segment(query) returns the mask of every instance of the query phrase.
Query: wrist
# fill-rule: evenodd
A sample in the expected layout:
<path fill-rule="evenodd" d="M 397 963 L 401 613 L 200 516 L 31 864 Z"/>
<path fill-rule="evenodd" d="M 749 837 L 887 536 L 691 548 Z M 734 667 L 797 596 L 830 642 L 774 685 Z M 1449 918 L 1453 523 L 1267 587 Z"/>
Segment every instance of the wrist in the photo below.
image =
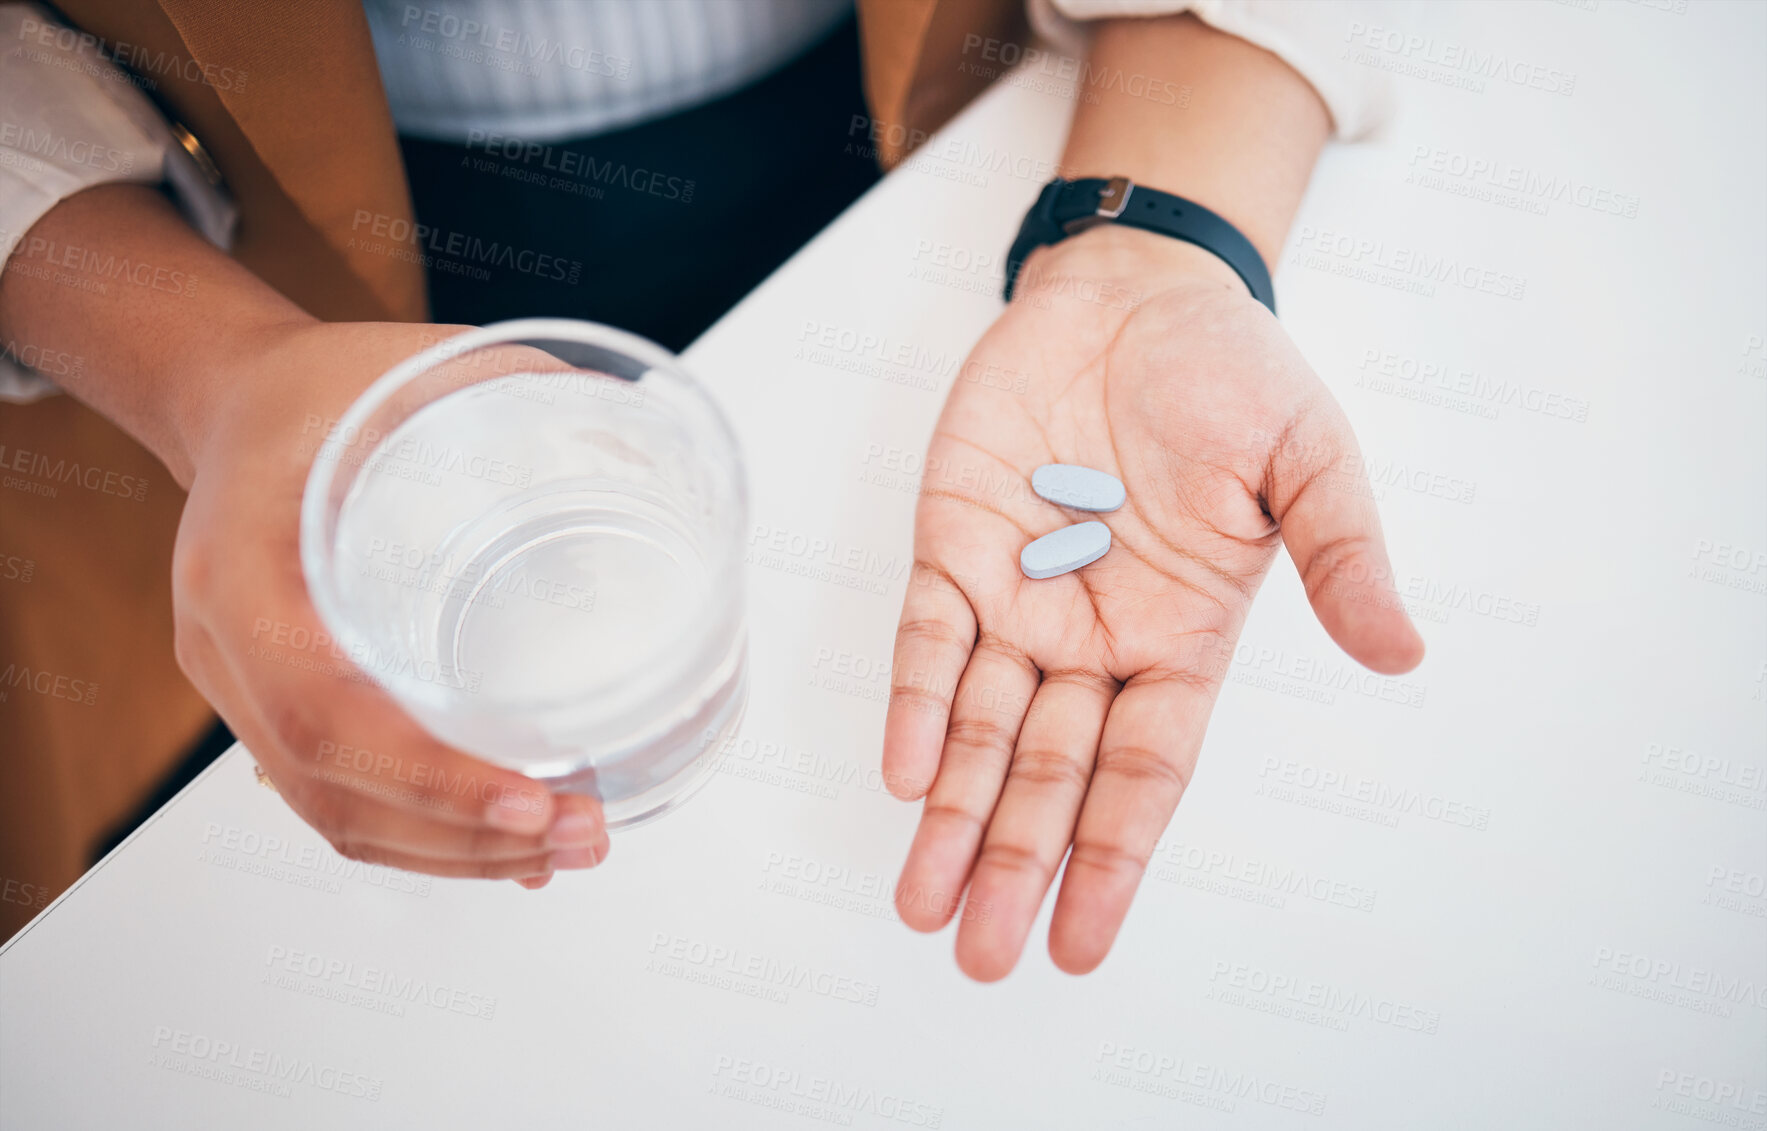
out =
<path fill-rule="evenodd" d="M 1098 23 L 1088 63 L 1088 74 L 1147 76 L 1137 95 L 1121 85 L 1105 84 L 1078 103 L 1059 168 L 1066 179 L 1120 176 L 1186 199 L 1217 213 L 1241 232 L 1269 265 L 1274 263 L 1331 126 L 1329 113 L 1309 83 L 1276 55 L 1187 14 L 1160 17 L 1107 19 Z"/>
<path fill-rule="evenodd" d="M 0 278 L 0 324 L 7 336 L 80 355 L 85 363 L 74 372 L 54 375 L 58 385 L 123 429 L 161 460 L 181 486 L 189 486 L 212 426 L 236 391 L 253 385 L 254 362 L 274 336 L 292 324 L 312 322 L 309 315 L 191 229 L 166 198 L 148 185 L 112 183 L 85 189 L 57 203 L 30 228 L 27 242 L 15 250 Z M 103 249 L 91 260 L 141 269 L 120 277 L 107 266 L 107 285 L 68 287 L 61 282 L 70 273 L 28 269 L 31 256 L 85 262 L 83 249 Z"/>
<path fill-rule="evenodd" d="M 190 354 L 184 380 L 177 382 L 177 394 L 169 400 L 165 413 L 163 434 L 169 438 L 168 450 L 159 453 L 177 481 L 188 490 L 218 432 L 246 409 L 244 402 L 261 391 L 265 362 L 287 341 L 320 321 L 301 311 L 280 304 L 259 314 L 240 316 Z"/>
<path fill-rule="evenodd" d="M 1199 245 L 1155 232 L 1109 223 L 1098 225 L 1054 244 L 1037 249 L 1024 263 L 1014 293 L 1034 293 L 1065 277 L 1107 280 L 1132 290 L 1141 301 L 1165 290 L 1200 286 L 1226 290 L 1255 302 L 1243 280 L 1223 259 Z"/>

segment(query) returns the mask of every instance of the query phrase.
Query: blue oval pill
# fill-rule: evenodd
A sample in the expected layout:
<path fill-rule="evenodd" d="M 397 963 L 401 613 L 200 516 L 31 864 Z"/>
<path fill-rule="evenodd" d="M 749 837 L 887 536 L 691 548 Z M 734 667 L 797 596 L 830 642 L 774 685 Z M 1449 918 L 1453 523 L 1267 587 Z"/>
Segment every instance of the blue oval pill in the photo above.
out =
<path fill-rule="evenodd" d="M 1046 500 L 1061 506 L 1095 512 L 1109 512 L 1120 508 L 1126 500 L 1126 491 L 1123 482 L 1108 473 L 1077 465 L 1049 464 L 1038 467 L 1033 473 L 1031 480 L 1034 492 Z"/>
<path fill-rule="evenodd" d="M 1111 546 L 1111 532 L 1102 522 L 1088 521 L 1063 528 L 1041 537 L 1026 545 L 1021 552 L 1021 569 L 1028 578 L 1045 579 L 1067 573 L 1092 563 L 1104 555 Z"/>

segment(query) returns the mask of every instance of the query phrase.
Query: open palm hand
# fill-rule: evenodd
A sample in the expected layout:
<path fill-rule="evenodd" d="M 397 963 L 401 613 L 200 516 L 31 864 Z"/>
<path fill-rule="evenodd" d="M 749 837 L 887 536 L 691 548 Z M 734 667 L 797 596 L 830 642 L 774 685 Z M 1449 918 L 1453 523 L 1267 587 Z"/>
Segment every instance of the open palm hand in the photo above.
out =
<path fill-rule="evenodd" d="M 1075 974 L 1093 969 L 1109 951 L 1154 847 L 1192 774 L 1206 725 L 1248 608 L 1281 542 L 1288 547 L 1321 623 L 1350 655 L 1380 673 L 1406 672 L 1421 660 L 1422 644 L 1393 593 L 1386 554 L 1355 441 L 1341 410 L 1272 317 L 1205 253 L 1146 234 L 1106 228 L 1039 252 L 1027 263 L 1016 300 L 977 345 L 946 405 L 930 448 L 916 521 L 914 573 L 898 630 L 884 752 L 885 776 L 898 796 L 927 800 L 897 891 L 897 909 L 912 928 L 935 931 L 963 906 L 956 957 L 970 976 L 992 981 L 1013 969 L 1049 885 L 1067 858 L 1048 943 L 1056 965 Z M 1028 580 L 1017 563 L 1023 545 L 1064 525 L 1098 517 L 1112 529 L 1112 548 L 1099 562 L 1054 579 Z M 1127 503 L 1112 514 L 1092 515 L 1048 504 L 1029 489 L 1033 469 L 1057 461 L 1110 471 L 1127 485 Z"/>

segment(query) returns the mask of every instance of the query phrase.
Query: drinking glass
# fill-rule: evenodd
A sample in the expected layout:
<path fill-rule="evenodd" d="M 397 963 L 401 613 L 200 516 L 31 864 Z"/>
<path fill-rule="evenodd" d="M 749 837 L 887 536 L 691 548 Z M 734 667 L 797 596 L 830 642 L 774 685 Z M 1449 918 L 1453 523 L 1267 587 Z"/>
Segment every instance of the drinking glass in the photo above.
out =
<path fill-rule="evenodd" d="M 704 781 L 747 704 L 743 539 L 748 500 L 739 446 L 722 412 L 668 351 L 635 335 L 578 320 L 526 319 L 485 326 L 443 341 L 386 372 L 336 422 L 311 420 L 323 434 L 304 490 L 300 556 L 310 596 L 338 648 L 438 739 L 557 788 L 589 793 L 602 800 L 610 828 L 631 827 L 678 806 Z"/>

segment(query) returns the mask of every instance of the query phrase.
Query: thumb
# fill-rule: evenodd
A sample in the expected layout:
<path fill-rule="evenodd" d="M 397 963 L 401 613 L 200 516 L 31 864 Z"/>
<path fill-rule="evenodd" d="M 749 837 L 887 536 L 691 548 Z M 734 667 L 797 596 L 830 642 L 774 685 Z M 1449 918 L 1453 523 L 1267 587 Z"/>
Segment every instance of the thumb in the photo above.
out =
<path fill-rule="evenodd" d="M 1306 409 L 1275 442 L 1267 462 L 1263 498 L 1280 531 L 1318 620 L 1337 644 L 1354 659 L 1378 673 L 1393 675 L 1410 671 L 1422 661 L 1425 646 L 1398 596 L 1373 496 L 1355 438 L 1337 404 L 1330 402 Z"/>

